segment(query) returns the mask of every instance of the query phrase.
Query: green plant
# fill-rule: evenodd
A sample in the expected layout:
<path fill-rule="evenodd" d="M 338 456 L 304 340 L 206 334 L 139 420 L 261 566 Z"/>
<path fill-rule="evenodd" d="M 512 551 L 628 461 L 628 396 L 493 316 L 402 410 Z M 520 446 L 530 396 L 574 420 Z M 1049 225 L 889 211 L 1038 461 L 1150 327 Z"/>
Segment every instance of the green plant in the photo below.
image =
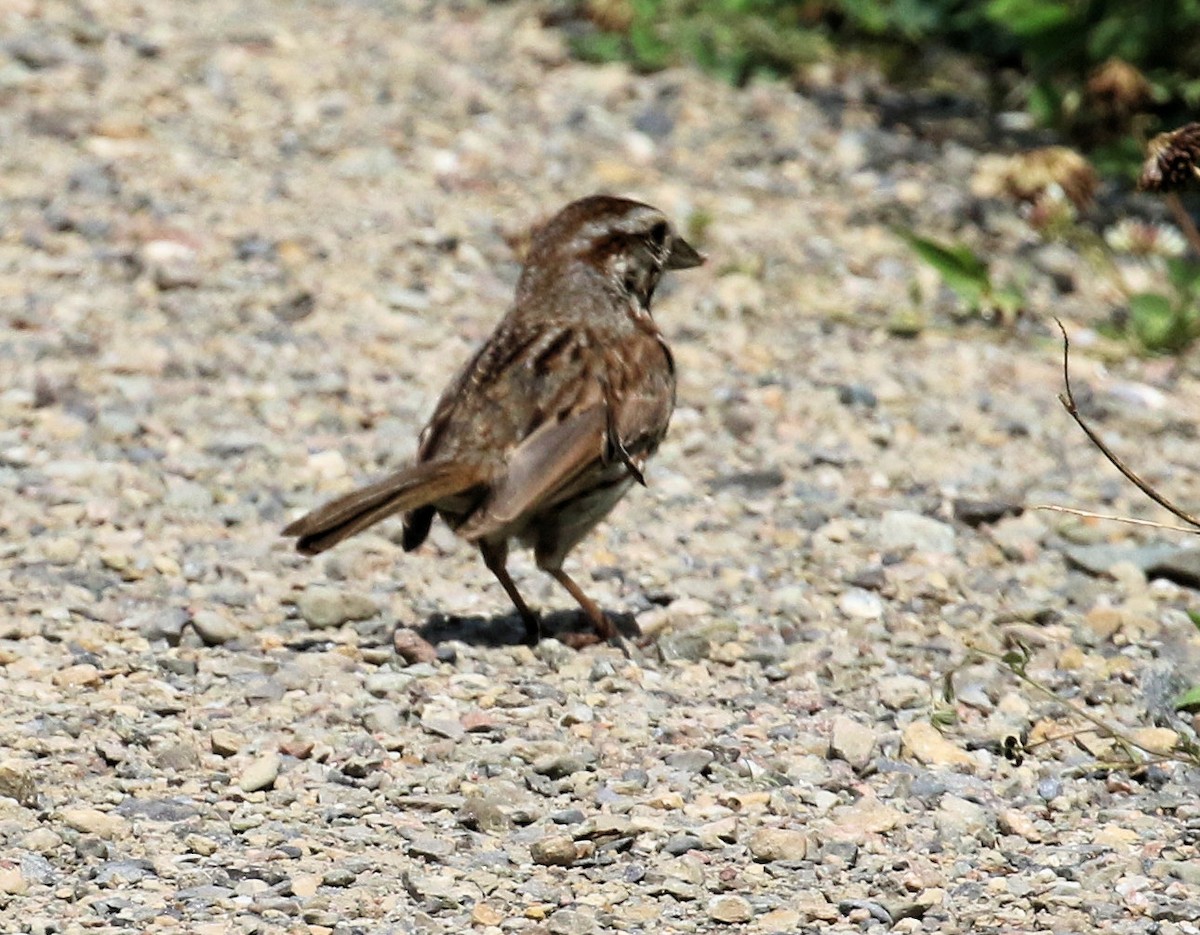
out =
<path fill-rule="evenodd" d="M 1172 291 L 1168 294 L 1153 292 L 1136 293 L 1129 298 L 1130 327 L 1138 342 L 1147 350 L 1156 353 L 1181 351 L 1200 335 L 1200 264 L 1180 258 L 1173 258 L 1167 261 L 1168 280 Z"/>
<path fill-rule="evenodd" d="M 1138 154 L 1127 142 L 1131 130 L 1148 133 L 1156 119 L 1176 116 L 1200 105 L 1200 0 L 1147 3 L 1143 0 L 753 0 L 562 0 L 568 12 L 556 19 L 569 22 L 575 53 L 590 60 L 626 60 L 645 72 L 681 63 L 695 64 L 740 85 L 757 73 L 791 76 L 801 66 L 828 55 L 834 46 L 863 45 L 864 39 L 876 52 L 910 70 L 931 44 L 979 57 L 988 72 L 1022 76 L 1002 89 L 1011 99 L 1015 91 L 1042 122 L 1074 129 L 1091 143 L 1106 144 L 1105 161 L 1129 170 Z"/>
<path fill-rule="evenodd" d="M 945 284 L 959 296 L 971 314 L 987 318 L 998 318 L 1001 322 L 1009 323 L 1018 316 L 1025 304 L 1024 294 L 1013 285 L 998 286 L 993 283 L 991 273 L 986 262 L 964 244 L 944 244 L 903 228 L 895 228 L 894 232 L 913 250 L 914 254 L 938 272 Z"/>
<path fill-rule="evenodd" d="M 572 43 L 575 53 L 586 60 L 601 61 L 626 60 L 642 71 L 655 71 L 675 64 L 694 64 L 740 86 L 756 73 L 790 75 L 799 65 L 815 61 L 828 52 L 828 41 L 812 23 L 805 21 L 803 5 L 775 0 L 593 0 L 575 5 L 589 26 L 575 31 Z"/>
<path fill-rule="evenodd" d="M 1010 647 L 1001 654 L 976 646 L 969 646 L 967 656 L 962 663 L 945 673 L 942 678 L 940 703 L 935 703 L 933 714 L 935 725 L 944 726 L 952 721 L 944 712 L 957 701 L 953 678 L 963 669 L 986 661 L 1004 666 L 1021 685 L 1064 709 L 1070 717 L 1084 722 L 1089 726 L 1071 729 L 1037 743 L 1029 743 L 1022 737 L 1006 737 L 1001 744 L 1001 752 L 1014 763 L 1033 753 L 1040 744 L 1092 734 L 1111 739 L 1119 756 L 1098 763 L 1102 768 L 1135 771 L 1154 764 L 1176 762 L 1200 767 L 1200 743 L 1182 735 L 1177 736 L 1175 747 L 1168 751 L 1153 748 L 1142 743 L 1129 731 L 1113 724 L 1044 684 L 1028 670 L 1033 656 L 1029 648 L 1018 641 L 1012 641 Z M 1199 691 L 1193 688 L 1188 694 Z"/>

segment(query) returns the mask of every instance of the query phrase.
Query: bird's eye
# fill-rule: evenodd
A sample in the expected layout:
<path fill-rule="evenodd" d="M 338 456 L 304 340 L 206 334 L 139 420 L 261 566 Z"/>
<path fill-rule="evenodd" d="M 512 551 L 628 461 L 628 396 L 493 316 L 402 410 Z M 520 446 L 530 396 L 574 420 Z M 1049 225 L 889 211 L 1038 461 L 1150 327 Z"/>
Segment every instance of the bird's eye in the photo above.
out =
<path fill-rule="evenodd" d="M 649 237 L 652 243 L 657 247 L 662 247 L 666 240 L 668 235 L 668 224 L 664 221 L 659 221 L 649 230 Z"/>

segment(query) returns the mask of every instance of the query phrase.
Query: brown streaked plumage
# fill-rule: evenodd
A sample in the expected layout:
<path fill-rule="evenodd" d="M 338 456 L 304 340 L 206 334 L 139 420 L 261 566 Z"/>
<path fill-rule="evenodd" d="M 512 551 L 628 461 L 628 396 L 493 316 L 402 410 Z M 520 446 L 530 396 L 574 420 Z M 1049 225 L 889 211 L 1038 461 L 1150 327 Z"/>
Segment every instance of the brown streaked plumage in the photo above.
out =
<path fill-rule="evenodd" d="M 306 555 L 318 553 L 392 515 L 404 513 L 403 549 L 410 552 L 424 542 L 436 514 L 466 540 L 475 544 L 522 616 L 530 641 L 538 639 L 538 619 L 519 594 L 505 567 L 510 541 L 533 548 L 537 565 L 551 575 L 576 599 L 602 639 L 620 640 L 615 627 L 562 568 L 567 553 L 603 518 L 634 482 L 644 483 L 641 470 L 666 433 L 676 396 L 672 356 L 649 312 L 653 293 L 664 271 L 698 266 L 704 259 L 675 232 L 661 211 L 641 203 L 609 196 L 593 196 L 570 203 L 534 235 L 512 307 L 489 338 L 446 389 L 421 435 L 415 465 L 339 498 L 292 522 L 284 531 Z"/>

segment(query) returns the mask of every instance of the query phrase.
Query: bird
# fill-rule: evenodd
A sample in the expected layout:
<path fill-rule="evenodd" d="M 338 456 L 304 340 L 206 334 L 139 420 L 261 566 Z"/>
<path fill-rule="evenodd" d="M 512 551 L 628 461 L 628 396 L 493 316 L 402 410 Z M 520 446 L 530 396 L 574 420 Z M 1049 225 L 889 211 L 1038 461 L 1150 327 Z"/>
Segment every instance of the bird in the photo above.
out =
<path fill-rule="evenodd" d="M 540 616 L 525 602 L 506 566 L 513 543 L 533 549 L 535 563 L 575 599 L 595 632 L 590 642 L 605 640 L 629 652 L 617 627 L 562 566 L 567 555 L 609 512 L 634 484 L 645 485 L 645 465 L 665 437 L 677 394 L 673 355 L 651 313 L 652 298 L 665 272 L 700 266 L 706 259 L 678 233 L 661 210 L 638 201 L 599 193 L 571 202 L 533 233 L 511 306 L 490 335 L 446 387 L 420 436 L 414 463 L 385 478 L 332 500 L 290 523 L 283 531 L 303 554 L 315 555 L 395 514 L 403 514 L 402 548 L 409 553 L 423 544 L 438 516 L 460 537 L 477 547 L 484 563 L 504 589 L 524 623 L 527 643 L 541 639 Z"/>

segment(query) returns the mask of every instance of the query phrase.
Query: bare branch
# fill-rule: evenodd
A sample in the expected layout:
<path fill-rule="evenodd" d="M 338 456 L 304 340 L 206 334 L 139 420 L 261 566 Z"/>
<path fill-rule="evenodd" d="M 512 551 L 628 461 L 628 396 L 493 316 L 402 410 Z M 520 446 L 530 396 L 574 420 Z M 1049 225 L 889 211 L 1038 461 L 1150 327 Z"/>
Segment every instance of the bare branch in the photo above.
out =
<path fill-rule="evenodd" d="M 1105 457 L 1116 468 L 1145 495 L 1166 510 L 1192 527 L 1187 531 L 1195 533 L 1200 532 L 1200 520 L 1185 511 L 1160 493 L 1123 462 L 1085 421 L 1080 414 L 1072 392 L 1069 371 L 1069 338 L 1061 320 L 1054 318 L 1063 336 L 1063 369 L 1065 393 L 1058 394 L 1059 400 L 1070 416 Z"/>
<path fill-rule="evenodd" d="M 1176 531 L 1196 534 L 1197 530 L 1190 527 L 1160 523 L 1156 521 L 1101 513 L 1051 504 L 1031 504 L 1028 509 L 1051 511 L 1073 515 L 1081 517 L 1111 521 L 1134 525 L 1154 528 L 1167 531 Z"/>

